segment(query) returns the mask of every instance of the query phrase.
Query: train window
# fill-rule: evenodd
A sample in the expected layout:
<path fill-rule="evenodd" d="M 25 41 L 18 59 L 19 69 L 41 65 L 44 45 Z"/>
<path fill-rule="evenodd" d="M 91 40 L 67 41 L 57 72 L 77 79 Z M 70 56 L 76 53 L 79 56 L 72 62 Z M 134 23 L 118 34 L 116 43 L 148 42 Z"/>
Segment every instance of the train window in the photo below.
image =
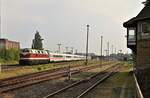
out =
<path fill-rule="evenodd" d="M 41 50 L 41 54 L 44 54 L 43 50 L 42 52 Z"/>
<path fill-rule="evenodd" d="M 38 52 L 36 49 L 35 51 L 36 55 Z"/>
<path fill-rule="evenodd" d="M 60 58 L 64 57 L 61 55 L 53 55 L 53 57 Z"/>
<path fill-rule="evenodd" d="M 35 51 L 33 50 L 31 50 L 31 53 L 35 53 Z"/>
<path fill-rule="evenodd" d="M 66 56 L 66 58 L 71 58 L 71 56 Z"/>
<path fill-rule="evenodd" d="M 44 50 L 45 54 L 49 54 L 47 53 L 49 52 L 45 51 Z"/>
<path fill-rule="evenodd" d="M 53 55 L 51 54 L 48 56 L 53 57 Z"/>
<path fill-rule="evenodd" d="M 36 51 L 40 54 L 42 53 L 40 51 Z"/>

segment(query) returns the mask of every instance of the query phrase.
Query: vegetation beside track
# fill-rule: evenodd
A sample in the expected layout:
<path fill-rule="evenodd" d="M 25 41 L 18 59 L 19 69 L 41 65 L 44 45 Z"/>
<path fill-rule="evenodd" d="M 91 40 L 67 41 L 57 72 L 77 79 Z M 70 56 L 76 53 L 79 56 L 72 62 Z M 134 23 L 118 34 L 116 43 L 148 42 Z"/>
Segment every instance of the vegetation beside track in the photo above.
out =
<path fill-rule="evenodd" d="M 132 69 L 132 65 L 126 62 L 124 62 L 124 65 L 123 65 L 118 73 L 108 79 L 103 83 L 98 86 L 84 97 L 85 98 L 134 98 L 135 96 L 134 97 L 135 92 L 134 85 L 134 79 L 133 75 L 131 71 Z"/>
<path fill-rule="evenodd" d="M 30 98 L 28 97 L 37 98 L 42 98 L 48 94 L 58 90 L 68 85 L 78 81 L 80 77 L 78 79 L 77 75 L 75 79 L 73 74 L 71 80 L 68 81 L 68 77 L 64 77 L 59 79 L 47 81 L 43 82 L 33 85 L 22 88 L 12 91 L 11 91 L 7 93 L 3 93 L 5 94 L 1 96 L 6 96 L 10 94 L 12 95 L 9 95 L 13 98 Z M 90 72 L 94 74 L 92 75 L 92 74 L 86 77 L 81 77 L 84 78 L 85 78 L 93 76 L 95 74 L 101 70 L 95 70 L 98 68 L 94 69 L 91 71 L 86 71 L 85 73 L 88 72 Z M 107 63 L 109 62 L 105 63 L 105 66 L 101 66 L 101 67 L 97 69 L 103 68 L 103 71 L 106 65 L 108 68 L 107 64 L 110 65 L 113 63 L 111 62 Z M 84 73 L 85 72 L 82 72 L 80 73 Z M 97 61 L 97 63 L 96 66 L 98 63 Z M 94 63 L 93 65 L 95 65 Z M 79 72 L 78 74 L 80 74 Z"/>
<path fill-rule="evenodd" d="M 13 63 L 13 62 L 16 62 L 19 61 L 19 52 L 21 51 L 17 49 L 0 49 L 0 63 L 7 64 L 9 62 L 9 63 L 12 62 Z M 12 62 L 12 61 L 14 61 Z"/>
<path fill-rule="evenodd" d="M 117 62 L 115 63 L 109 64 L 104 66 L 100 66 L 99 68 L 94 69 L 84 72 L 79 73 L 81 74 L 76 74 L 72 76 L 73 81 L 74 80 L 78 80 L 83 79 L 95 74 L 107 69 L 108 68 L 112 66 L 113 66 L 119 62 Z"/>
<path fill-rule="evenodd" d="M 74 61 L 70 62 L 66 62 L 52 63 L 47 64 L 35 65 L 31 66 L 27 65 L 21 67 L 15 66 L 17 67 L 12 70 L 5 71 L 0 74 L 0 79 L 7 78 L 11 77 L 18 76 L 26 74 L 34 73 L 35 72 L 39 72 L 43 71 L 57 68 L 62 67 L 66 67 L 70 65 L 71 66 L 80 65 L 84 65 L 84 61 Z M 89 65 L 94 64 L 98 64 L 99 62 L 100 61 L 91 60 L 90 62 L 89 60 Z"/>

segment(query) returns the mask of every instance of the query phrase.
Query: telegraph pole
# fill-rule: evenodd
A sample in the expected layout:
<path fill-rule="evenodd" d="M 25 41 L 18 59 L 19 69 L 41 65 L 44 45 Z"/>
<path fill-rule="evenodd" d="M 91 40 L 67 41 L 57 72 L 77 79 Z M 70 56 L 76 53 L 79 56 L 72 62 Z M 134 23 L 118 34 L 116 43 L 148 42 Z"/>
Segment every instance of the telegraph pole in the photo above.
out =
<path fill-rule="evenodd" d="M 61 46 L 63 44 L 57 44 L 58 46 L 58 51 L 60 54 L 61 50 L 60 52 Z"/>
<path fill-rule="evenodd" d="M 102 55 L 103 47 L 103 36 L 101 36 L 101 48 L 100 52 L 101 50 L 100 56 L 101 54 L 100 61 L 100 65 L 102 65 L 102 59 L 103 61 L 102 57 L 103 53 Z"/>
<path fill-rule="evenodd" d="M 109 57 L 109 50 L 110 52 L 109 47 L 109 42 L 107 42 L 107 46 L 108 54 Z"/>
<path fill-rule="evenodd" d="M 106 56 L 108 56 L 108 50 L 105 50 Z"/>
<path fill-rule="evenodd" d="M 76 48 L 76 51 L 75 49 L 77 55 L 78 51 Z"/>
<path fill-rule="evenodd" d="M 113 51 L 114 46 L 112 45 L 111 55 L 112 53 L 113 55 L 113 53 L 114 49 Z"/>
<path fill-rule="evenodd" d="M 89 32 L 89 25 L 87 25 L 87 36 L 86 49 L 86 60 L 85 65 L 88 65 L 88 44 Z"/>
<path fill-rule="evenodd" d="M 107 47 L 108 55 L 108 62 L 110 57 L 109 56 L 110 56 L 109 53 L 110 49 L 109 51 L 109 42 L 107 42 Z"/>
<path fill-rule="evenodd" d="M 101 55 L 102 58 L 103 52 L 102 54 L 103 48 L 103 36 L 101 36 L 101 51 L 100 49 L 101 53 L 100 55 Z"/>
<path fill-rule="evenodd" d="M 115 54 L 118 54 L 116 53 L 117 49 L 115 47 Z"/>
<path fill-rule="evenodd" d="M 66 48 L 66 54 L 68 51 L 68 47 L 64 47 Z"/>
<path fill-rule="evenodd" d="M 113 55 L 114 49 L 113 50 L 114 46 L 112 44 L 111 49 L 112 47 L 111 51 L 112 57 L 111 55 L 111 60 L 115 59 L 114 58 L 114 53 Z"/>
<path fill-rule="evenodd" d="M 71 47 L 71 51 L 73 55 L 73 53 L 74 47 Z"/>

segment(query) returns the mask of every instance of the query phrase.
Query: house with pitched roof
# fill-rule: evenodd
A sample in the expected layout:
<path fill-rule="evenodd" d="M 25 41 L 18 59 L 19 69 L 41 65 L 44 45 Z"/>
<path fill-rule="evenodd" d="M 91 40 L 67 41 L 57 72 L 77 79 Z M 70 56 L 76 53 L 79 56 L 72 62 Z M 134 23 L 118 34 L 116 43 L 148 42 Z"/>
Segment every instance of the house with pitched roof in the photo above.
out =
<path fill-rule="evenodd" d="M 131 49 L 134 55 L 134 65 L 135 73 L 141 88 L 144 96 L 144 98 L 150 98 L 150 4 L 149 0 L 147 0 L 147 1 L 144 8 L 141 11 L 136 17 L 134 17 L 128 21 L 123 24 L 124 27 L 127 28 L 127 47 Z"/>

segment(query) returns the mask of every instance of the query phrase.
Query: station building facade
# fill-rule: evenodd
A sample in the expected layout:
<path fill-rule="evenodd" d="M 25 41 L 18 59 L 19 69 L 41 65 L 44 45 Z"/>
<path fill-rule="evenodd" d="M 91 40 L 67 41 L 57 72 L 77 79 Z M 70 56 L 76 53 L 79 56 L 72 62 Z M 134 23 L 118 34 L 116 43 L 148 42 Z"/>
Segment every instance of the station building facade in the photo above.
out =
<path fill-rule="evenodd" d="M 150 94 L 150 2 L 148 2 L 138 15 L 135 17 L 134 17 L 128 21 L 123 24 L 124 27 L 127 28 L 127 47 L 131 49 L 134 55 L 134 65 L 135 73 L 136 75 L 142 90 L 143 94 L 144 94 L 144 98 L 149 98 Z"/>
<path fill-rule="evenodd" d="M 20 47 L 20 43 L 15 41 L 11 41 L 7 39 L 0 39 L 0 49 L 18 49 L 19 51 Z"/>

